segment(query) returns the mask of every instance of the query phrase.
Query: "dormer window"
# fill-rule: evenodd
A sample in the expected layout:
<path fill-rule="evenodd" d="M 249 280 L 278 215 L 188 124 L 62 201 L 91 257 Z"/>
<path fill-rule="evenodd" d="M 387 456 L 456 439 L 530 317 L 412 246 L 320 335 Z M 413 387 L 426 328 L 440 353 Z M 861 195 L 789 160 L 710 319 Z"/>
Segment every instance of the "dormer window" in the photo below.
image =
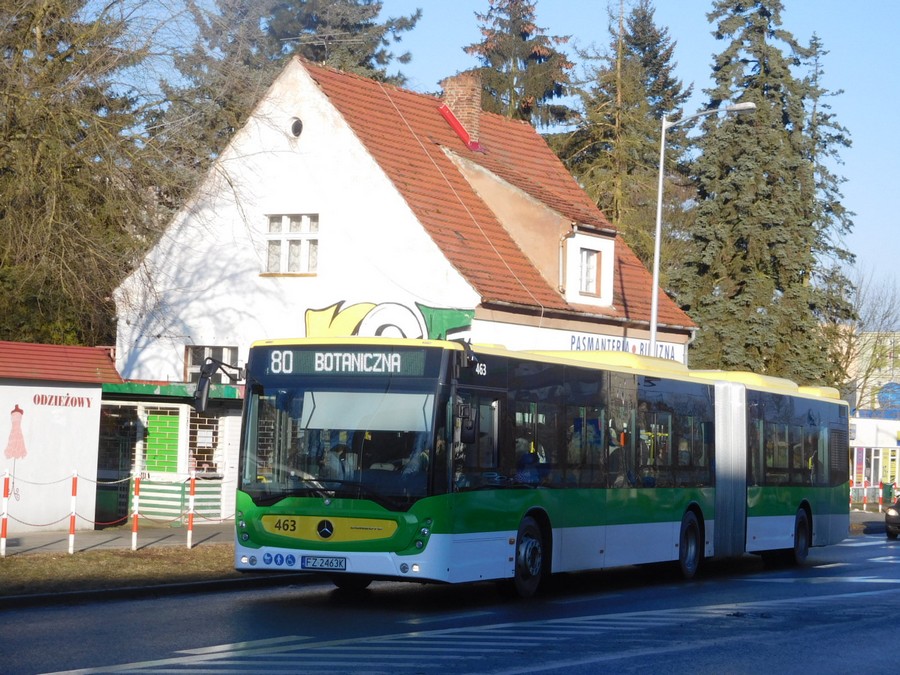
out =
<path fill-rule="evenodd" d="M 606 307 L 611 306 L 613 297 L 612 288 L 615 247 L 615 240 L 609 236 L 594 232 L 578 229 L 566 239 L 565 258 L 565 297 L 569 303 Z"/>

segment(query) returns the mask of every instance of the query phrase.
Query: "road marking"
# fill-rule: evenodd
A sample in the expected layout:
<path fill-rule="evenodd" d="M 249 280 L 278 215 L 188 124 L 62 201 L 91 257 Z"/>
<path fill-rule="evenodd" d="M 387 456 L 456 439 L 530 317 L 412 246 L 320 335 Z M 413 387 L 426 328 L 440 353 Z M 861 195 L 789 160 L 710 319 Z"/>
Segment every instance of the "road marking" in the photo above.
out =
<path fill-rule="evenodd" d="M 880 538 L 878 539 L 858 538 L 851 540 L 844 540 L 843 542 L 833 545 L 837 547 L 854 548 L 859 548 L 871 546 L 881 546 L 885 545 L 885 540 Z"/>
<path fill-rule="evenodd" d="M 224 644 L 203 648 L 180 650 L 175 653 L 193 654 L 197 655 L 204 654 L 211 654 L 235 650 L 248 649 L 256 648 L 261 646 L 276 645 L 287 643 L 297 643 L 311 639 L 310 637 L 302 636 L 286 636 L 281 637 L 250 641 Z"/>
<path fill-rule="evenodd" d="M 810 585 L 814 585 L 830 583 L 865 583 L 888 584 L 900 585 L 900 579 L 872 576 L 849 576 L 847 577 L 807 577 L 797 578 L 793 577 L 787 578 L 782 577 L 774 578 L 750 578 L 743 580 L 749 582 L 780 584 L 793 584 L 797 583 Z"/>
<path fill-rule="evenodd" d="M 900 589 L 881 589 L 807 598 L 795 597 L 692 607 L 604 614 L 451 628 L 317 642 L 310 642 L 308 637 L 290 635 L 255 641 L 229 643 L 180 652 L 173 658 L 69 671 L 73 673 L 126 672 L 161 673 L 166 672 L 220 673 L 227 669 L 244 673 L 302 672 L 307 673 L 354 673 L 364 666 L 367 672 L 414 673 L 422 672 L 423 663 L 458 664 L 460 673 L 474 662 L 476 669 L 485 670 L 485 659 L 505 654 L 534 652 L 536 641 L 576 641 L 586 632 L 601 640 L 631 643 L 631 637 L 650 628 L 669 626 L 682 629 L 686 624 L 708 620 L 755 618 L 778 610 L 789 613 L 807 613 L 810 607 L 849 599 L 856 601 L 871 595 L 889 603 Z M 848 581 L 852 583 L 900 583 L 876 577 L 853 577 L 849 579 L 831 579 L 820 577 L 821 581 Z M 585 655 L 586 663 L 620 659 L 622 654 L 598 654 Z M 549 664 L 535 662 L 514 668 L 510 672 L 544 671 Z M 748 581 L 793 582 L 798 579 L 754 579 Z M 685 641 L 681 647 L 696 648 L 697 642 Z M 641 634 L 640 643 L 646 650 L 647 636 Z"/>
<path fill-rule="evenodd" d="M 433 623 L 478 617 L 492 614 L 494 612 L 482 611 L 475 611 L 464 613 L 454 613 L 430 617 L 419 617 L 406 620 L 402 622 L 412 625 L 421 625 L 429 623 Z"/>

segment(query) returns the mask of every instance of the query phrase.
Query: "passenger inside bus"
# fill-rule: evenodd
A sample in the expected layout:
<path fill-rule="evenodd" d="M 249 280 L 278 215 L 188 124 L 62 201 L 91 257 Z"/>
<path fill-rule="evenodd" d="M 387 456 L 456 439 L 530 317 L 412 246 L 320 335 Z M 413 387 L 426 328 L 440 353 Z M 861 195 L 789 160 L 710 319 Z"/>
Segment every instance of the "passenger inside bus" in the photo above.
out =
<path fill-rule="evenodd" d="M 352 477 L 355 470 L 356 458 L 355 453 L 350 453 L 347 445 L 343 444 L 337 444 L 331 448 L 326 452 L 321 465 L 319 474 L 321 478 L 330 479 L 339 479 L 341 480 Z"/>

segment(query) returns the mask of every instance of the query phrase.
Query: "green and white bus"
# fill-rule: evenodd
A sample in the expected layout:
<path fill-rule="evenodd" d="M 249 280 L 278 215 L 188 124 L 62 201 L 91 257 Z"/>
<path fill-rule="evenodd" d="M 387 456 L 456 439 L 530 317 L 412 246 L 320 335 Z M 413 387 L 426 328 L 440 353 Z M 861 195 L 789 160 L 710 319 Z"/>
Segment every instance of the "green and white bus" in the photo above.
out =
<path fill-rule="evenodd" d="M 665 561 L 676 562 L 687 579 L 693 576 L 704 559 L 759 553 L 803 562 L 810 547 L 837 543 L 848 534 L 848 408 L 833 389 L 799 386 L 789 381 L 746 373 L 692 371 L 679 363 L 618 352 L 527 352 L 448 341 L 348 338 L 262 341 L 252 345 L 248 361 L 237 496 L 235 565 L 238 570 L 306 571 L 328 575 L 339 588 L 364 588 L 374 579 L 453 583 L 493 580 L 527 598 L 552 574 Z"/>

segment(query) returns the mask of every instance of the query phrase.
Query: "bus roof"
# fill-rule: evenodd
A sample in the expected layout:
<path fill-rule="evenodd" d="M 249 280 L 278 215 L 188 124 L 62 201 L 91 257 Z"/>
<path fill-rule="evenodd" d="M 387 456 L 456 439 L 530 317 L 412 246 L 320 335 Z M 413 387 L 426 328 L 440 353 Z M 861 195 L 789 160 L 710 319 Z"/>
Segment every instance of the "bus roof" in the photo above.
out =
<path fill-rule="evenodd" d="M 566 351 L 534 350 L 523 352 L 540 356 L 557 358 L 570 361 L 576 361 L 594 365 L 648 371 L 664 371 L 671 374 L 689 375 L 690 371 L 684 364 L 672 360 L 648 356 L 643 356 L 621 351 Z"/>
<path fill-rule="evenodd" d="M 787 393 L 799 393 L 799 387 L 794 381 L 784 378 L 763 375 L 748 371 L 702 370 L 695 370 L 691 373 L 699 378 L 741 383 L 752 387 L 783 391 Z"/>
<path fill-rule="evenodd" d="M 683 378 L 695 378 L 739 383 L 753 388 L 812 397 L 842 400 L 839 391 L 833 387 L 823 386 L 801 386 L 789 379 L 763 375 L 748 371 L 704 370 L 693 370 L 681 363 L 673 360 L 618 351 L 516 350 L 511 350 L 500 344 L 470 343 L 472 351 L 516 357 L 551 359 L 555 361 L 584 364 L 589 366 L 631 370 Z M 369 337 L 344 336 L 311 338 L 304 337 L 260 340 L 252 343 L 252 347 L 320 345 L 357 345 L 361 343 L 386 346 L 411 346 L 436 347 L 454 350 L 465 350 L 463 342 L 455 340 L 441 340 L 389 337 Z"/>
<path fill-rule="evenodd" d="M 818 397 L 835 399 L 836 400 L 842 400 L 839 390 L 837 388 L 826 386 L 804 386 L 806 385 L 798 387 L 801 394 L 806 394 L 813 395 Z"/>

